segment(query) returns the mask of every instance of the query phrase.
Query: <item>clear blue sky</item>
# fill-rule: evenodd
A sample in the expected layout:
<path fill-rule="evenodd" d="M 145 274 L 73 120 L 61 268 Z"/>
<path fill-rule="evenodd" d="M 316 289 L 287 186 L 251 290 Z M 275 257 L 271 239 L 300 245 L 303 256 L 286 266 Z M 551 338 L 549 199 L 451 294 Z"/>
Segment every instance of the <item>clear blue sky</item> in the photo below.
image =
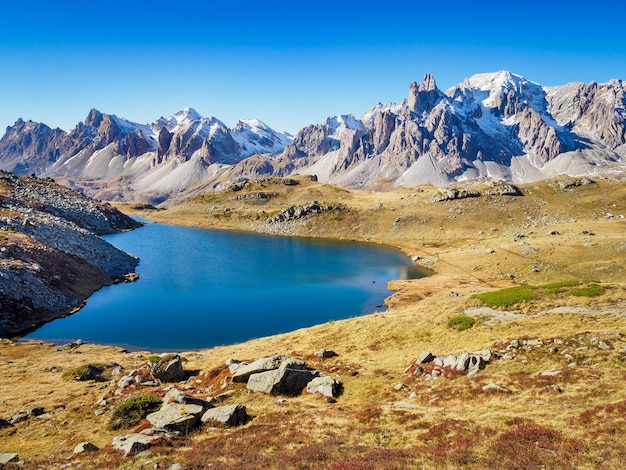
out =
<path fill-rule="evenodd" d="M 0 135 L 20 117 L 68 130 L 84 119 L 92 107 L 144 124 L 190 106 L 205 116 L 214 115 L 232 127 L 238 119 L 257 117 L 278 130 L 293 131 L 333 114 L 352 113 L 358 116 L 376 102 L 396 102 L 406 97 L 411 80 L 421 81 L 425 73 L 433 74 L 439 87 L 444 90 L 476 73 L 509 70 L 545 85 L 559 85 L 572 81 L 605 82 L 612 78 L 626 79 L 626 43 L 623 36 L 626 3 L 599 0 L 579 6 L 577 2 L 510 1 L 506 2 L 410 1 L 223 1 L 92 1 L 7 2 L 0 10 Z"/>

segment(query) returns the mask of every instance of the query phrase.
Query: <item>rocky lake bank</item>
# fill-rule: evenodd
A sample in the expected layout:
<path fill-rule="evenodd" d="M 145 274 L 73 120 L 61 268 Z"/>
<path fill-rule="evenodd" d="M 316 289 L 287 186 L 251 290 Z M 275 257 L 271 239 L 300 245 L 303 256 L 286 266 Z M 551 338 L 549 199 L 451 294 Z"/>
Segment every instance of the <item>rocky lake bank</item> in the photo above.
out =
<path fill-rule="evenodd" d="M 43 322 L 71 313 L 81 307 L 88 296 L 100 287 L 116 282 L 132 279 L 138 259 L 117 249 L 102 239 L 99 235 L 134 229 L 142 225 L 108 204 L 99 202 L 56 184 L 52 180 L 17 176 L 3 171 L 0 175 L 0 300 L 2 315 L 0 322 L 0 337 L 7 337 L 26 331 Z"/>

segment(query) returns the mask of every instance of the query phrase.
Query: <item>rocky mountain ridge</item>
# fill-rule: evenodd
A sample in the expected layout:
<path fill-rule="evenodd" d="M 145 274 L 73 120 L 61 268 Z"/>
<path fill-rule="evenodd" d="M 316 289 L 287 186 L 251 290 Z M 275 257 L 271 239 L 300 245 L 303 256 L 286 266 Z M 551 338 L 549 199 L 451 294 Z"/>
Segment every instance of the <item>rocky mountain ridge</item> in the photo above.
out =
<path fill-rule="evenodd" d="M 131 279 L 139 260 L 133 256 L 123 252 L 102 239 L 99 235 L 137 228 L 142 225 L 108 204 L 99 202 L 47 180 L 0 172 L 0 338 L 26 331 L 38 324 L 72 312 L 81 307 L 87 297 L 102 286 L 118 281 Z"/>
<path fill-rule="evenodd" d="M 202 117 L 193 108 L 187 108 L 167 118 L 160 117 L 154 124 L 143 125 L 92 109 L 85 120 L 70 131 L 51 129 L 44 124 L 19 119 L 14 126 L 9 127 L 0 141 L 0 169 L 25 175 L 34 174 L 44 177 L 61 177 L 73 181 L 98 181 L 111 182 L 112 192 L 105 194 L 108 199 L 122 199 L 136 193 L 147 192 L 149 200 L 154 201 L 186 189 L 206 179 L 224 166 L 232 165 L 255 153 L 279 152 L 291 141 L 289 136 L 275 131 L 260 121 L 253 119 L 239 121 L 233 130 L 215 117 Z"/>
<path fill-rule="evenodd" d="M 623 170 L 626 156 L 626 104 L 623 81 L 613 80 L 605 84 L 570 84 L 560 87 L 545 87 L 503 70 L 493 74 L 479 74 L 444 92 L 438 89 L 432 76 L 427 74 L 421 84 L 411 83 L 409 97 L 400 103 L 376 104 L 359 119 L 351 115 L 328 118 L 325 122 L 302 129 L 282 154 L 256 161 L 255 166 L 260 172 L 267 169 L 269 174 L 286 176 L 295 172 L 314 174 L 322 181 L 349 187 L 371 187 L 381 183 L 391 183 L 398 186 L 411 186 L 419 184 L 444 185 L 459 181 L 492 178 L 516 182 L 525 182 L 551 178 L 563 174 L 573 176 Z M 233 168 L 231 180 L 249 175 L 249 162 L 244 160 Z"/>
<path fill-rule="evenodd" d="M 434 77 L 427 74 L 422 83 L 411 82 L 408 98 L 399 103 L 376 104 L 359 119 L 350 114 L 330 117 L 323 122 L 305 127 L 293 137 L 278 133 L 257 120 L 241 121 L 231 130 L 216 118 L 204 118 L 190 108 L 145 126 L 93 110 L 85 121 L 68 133 L 39 124 L 20 120 L 0 139 L 0 169 L 66 178 L 73 182 L 86 180 L 100 184 L 82 186 L 86 192 L 108 199 L 130 199 L 158 203 L 196 188 L 215 189 L 240 181 L 268 176 L 289 176 L 297 173 L 316 175 L 320 181 L 350 187 L 412 186 L 420 184 L 443 185 L 461 181 L 492 178 L 521 183 L 554 177 L 563 174 L 574 176 L 623 171 L 626 164 L 626 100 L 622 80 L 612 80 L 604 84 L 571 83 L 563 86 L 545 87 L 510 72 L 501 71 L 496 73 L 476 74 L 444 92 L 437 87 Z"/>

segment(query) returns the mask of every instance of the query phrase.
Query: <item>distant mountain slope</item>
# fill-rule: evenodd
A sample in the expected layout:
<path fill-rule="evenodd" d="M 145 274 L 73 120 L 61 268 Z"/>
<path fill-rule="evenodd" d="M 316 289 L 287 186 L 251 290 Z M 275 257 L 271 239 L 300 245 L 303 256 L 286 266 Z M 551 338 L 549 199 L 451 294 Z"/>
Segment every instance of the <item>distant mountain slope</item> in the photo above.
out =
<path fill-rule="evenodd" d="M 10 127 L 0 141 L 0 168 L 22 174 L 34 173 L 40 176 L 60 177 L 75 181 L 102 181 L 111 182 L 103 192 L 114 200 L 145 193 L 150 200 L 166 198 L 204 180 L 222 169 L 256 153 L 281 152 L 290 141 L 290 137 L 277 132 L 258 120 L 241 120 L 233 130 L 214 117 L 204 118 L 191 108 L 187 108 L 167 118 L 161 118 L 149 125 L 138 124 L 92 109 L 85 121 L 66 133 L 59 129 L 52 130 L 43 124 L 20 120 Z"/>
<path fill-rule="evenodd" d="M 231 130 L 215 117 L 203 118 L 191 108 L 144 126 L 93 110 L 85 121 L 70 132 L 49 129 L 46 125 L 19 120 L 0 140 L 0 169 L 66 178 L 91 194 L 108 199 L 131 199 L 158 202 L 195 190 L 221 187 L 237 181 L 265 176 L 286 176 L 297 173 L 314 174 L 322 181 L 349 187 L 409 186 L 419 184 L 445 185 L 454 182 L 488 177 L 517 182 L 527 182 L 566 174 L 574 176 L 624 170 L 626 166 L 626 100 L 622 80 L 612 80 L 605 84 L 572 83 L 556 87 L 545 87 L 506 71 L 475 75 L 444 92 L 438 89 L 432 75 L 426 75 L 422 83 L 411 83 L 408 98 L 399 103 L 376 104 L 359 119 L 349 114 L 327 118 L 323 123 L 307 126 L 293 137 L 278 133 L 257 120 L 241 121 Z"/>
<path fill-rule="evenodd" d="M 623 83 L 615 79 L 604 85 L 574 83 L 560 87 L 544 87 L 509 72 L 475 75 L 445 92 L 438 89 L 432 76 L 426 75 L 422 84 L 411 83 L 409 97 L 400 103 L 376 104 L 359 119 L 351 115 L 330 117 L 323 123 L 303 128 L 281 155 L 241 161 L 230 171 L 229 180 L 251 176 L 251 168 L 269 175 L 286 175 L 297 172 L 317 175 L 320 180 L 350 187 L 371 187 L 381 183 L 409 186 L 419 184 L 445 185 L 452 182 L 490 177 L 517 182 L 524 182 L 548 178 L 561 174 L 578 175 L 624 169 L 626 150 L 626 103 Z"/>

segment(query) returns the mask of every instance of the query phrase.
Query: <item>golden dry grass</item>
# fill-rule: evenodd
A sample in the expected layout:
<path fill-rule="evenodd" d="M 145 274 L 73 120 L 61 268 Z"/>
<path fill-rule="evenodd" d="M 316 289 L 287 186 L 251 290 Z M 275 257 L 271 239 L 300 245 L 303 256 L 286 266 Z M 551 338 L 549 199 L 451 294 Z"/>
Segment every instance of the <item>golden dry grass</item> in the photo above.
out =
<path fill-rule="evenodd" d="M 262 230 L 264 213 L 313 200 L 347 204 L 347 213 L 317 215 L 291 227 L 296 234 L 362 239 L 395 245 L 435 272 L 428 279 L 391 281 L 390 287 L 397 292 L 387 300 L 389 311 L 330 323 L 239 344 L 183 353 L 186 369 L 201 371 L 184 385 L 188 393 L 206 397 L 208 384 L 218 384 L 223 363 L 229 358 L 250 359 L 282 352 L 306 359 L 312 366 L 343 381 L 344 391 L 335 404 L 311 394 L 279 401 L 274 397 L 249 393 L 240 386 L 227 385 L 236 392 L 228 401 L 245 404 L 254 420 L 236 430 L 201 430 L 180 443 L 155 449 L 150 454 L 127 459 L 108 450 L 78 458 L 86 468 L 144 468 L 181 462 L 184 468 L 332 468 L 337 469 L 404 468 L 622 468 L 626 447 L 620 436 L 626 431 L 625 343 L 626 335 L 625 221 L 617 216 L 626 212 L 626 191 L 623 183 L 599 180 L 598 184 L 562 190 L 550 182 L 522 186 L 525 197 L 485 197 L 429 204 L 435 188 L 405 189 L 381 193 L 342 190 L 300 178 L 298 186 L 285 187 L 275 180 L 256 183 L 244 191 L 276 192 L 266 204 L 242 202 L 232 191 L 210 194 L 164 211 L 140 211 L 156 221 L 216 228 Z M 37 404 L 53 414 L 49 420 L 32 419 L 0 431 L 2 451 L 15 451 L 32 463 L 47 466 L 62 465 L 76 443 L 87 439 L 105 448 L 115 434 L 105 428 L 110 415 L 94 416 L 94 403 L 105 395 L 113 404 L 122 399 L 113 395 L 114 385 L 70 381 L 48 369 L 51 364 L 65 370 L 90 362 L 117 362 L 129 370 L 146 363 L 149 353 L 126 353 L 114 348 L 86 344 L 75 350 L 36 343 L 16 344 L 5 341 L 0 344 L 0 418 Z M 460 374 L 429 381 L 404 371 L 423 350 L 444 355 L 489 348 L 506 355 L 509 342 L 513 339 L 541 339 L 541 345 L 522 347 L 512 359 L 497 359 L 472 379 Z M 509 308 L 510 313 L 485 308 L 470 295 L 522 283 L 540 284 L 575 279 L 593 279 L 605 285 L 606 293 L 594 299 L 555 294 Z M 451 317 L 468 312 L 477 320 L 475 327 L 462 332 L 445 327 Z M 321 361 L 311 353 L 329 347 L 340 355 Z M 511 393 L 485 392 L 482 387 L 494 382 Z M 597 339 L 611 343 L 613 350 L 598 349 Z M 559 375 L 540 375 L 548 370 L 559 370 Z M 609 209 L 616 216 L 606 219 Z"/>

